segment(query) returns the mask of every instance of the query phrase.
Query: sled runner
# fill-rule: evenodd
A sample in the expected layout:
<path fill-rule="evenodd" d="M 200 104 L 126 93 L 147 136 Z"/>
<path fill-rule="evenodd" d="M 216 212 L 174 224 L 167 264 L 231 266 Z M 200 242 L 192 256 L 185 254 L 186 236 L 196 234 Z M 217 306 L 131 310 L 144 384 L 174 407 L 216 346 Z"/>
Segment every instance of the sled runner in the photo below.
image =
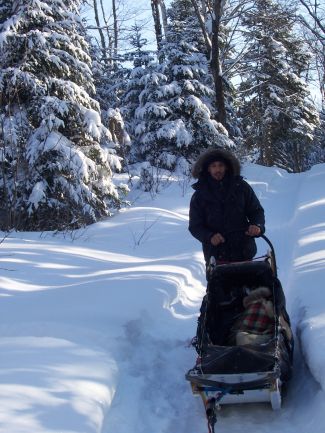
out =
<path fill-rule="evenodd" d="M 191 384 L 193 394 L 201 396 L 205 407 L 210 432 L 214 432 L 214 425 L 216 421 L 216 408 L 220 405 L 238 403 L 269 402 L 274 410 L 281 409 L 281 393 L 283 386 L 291 377 L 293 351 L 293 339 L 288 316 L 285 305 L 285 298 L 281 284 L 277 277 L 275 255 L 272 244 L 266 237 L 262 236 L 272 249 L 267 255 L 257 261 L 217 264 L 212 259 L 209 266 L 207 291 L 202 302 L 196 335 L 192 343 L 198 354 L 195 366 L 186 374 L 186 378 Z"/>

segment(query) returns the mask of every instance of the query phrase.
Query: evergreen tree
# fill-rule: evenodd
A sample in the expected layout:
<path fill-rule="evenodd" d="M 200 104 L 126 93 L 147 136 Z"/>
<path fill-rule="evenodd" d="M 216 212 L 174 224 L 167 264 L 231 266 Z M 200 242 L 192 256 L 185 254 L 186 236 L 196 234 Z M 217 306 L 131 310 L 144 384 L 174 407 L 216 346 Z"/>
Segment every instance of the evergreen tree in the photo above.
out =
<path fill-rule="evenodd" d="M 96 93 L 95 98 L 98 102 L 100 107 L 102 124 L 109 130 L 112 140 L 115 144 L 117 154 L 122 158 L 121 163 L 124 164 L 125 154 L 125 150 L 130 144 L 130 138 L 126 130 L 123 117 L 121 113 L 122 100 L 126 81 L 128 74 L 128 70 L 119 62 L 112 62 L 108 59 L 102 57 L 102 52 L 96 46 L 91 43 L 90 46 L 91 47 L 92 69 Z M 118 166 L 121 164 L 118 161 Z"/>
<path fill-rule="evenodd" d="M 313 134 L 318 122 L 318 114 L 311 100 L 307 85 L 302 76 L 308 65 L 308 56 L 305 52 L 303 42 L 294 33 L 294 15 L 293 11 L 272 0 L 255 0 L 255 8 L 249 11 L 243 23 L 246 27 L 246 38 L 248 46 L 247 54 L 243 61 L 246 67 L 241 86 L 241 91 L 244 96 L 241 113 L 246 141 L 251 150 L 256 151 L 258 161 L 266 165 L 277 165 L 293 171 L 300 171 L 304 169 L 307 155 L 313 139 Z"/>
<path fill-rule="evenodd" d="M 36 230 L 76 227 L 93 222 L 109 213 L 109 208 L 119 204 L 118 193 L 111 180 L 111 165 L 119 166 L 109 132 L 101 123 L 98 103 L 93 99 L 94 89 L 90 58 L 78 12 L 80 0 L 3 0 L 0 9 L 0 110 L 1 126 L 0 137 L 2 168 L 0 179 L 0 198 L 7 211 L 7 226 L 19 229 Z"/>
<path fill-rule="evenodd" d="M 191 0 L 173 0 L 168 9 L 168 16 L 169 20 L 167 37 L 169 42 L 174 42 L 176 43 L 180 40 L 185 41 L 189 44 L 193 45 L 199 52 L 208 56 L 209 54 L 207 47 L 193 4 Z"/>
<path fill-rule="evenodd" d="M 133 63 L 133 67 L 129 72 L 126 82 L 126 86 L 124 83 L 124 92 L 121 97 L 121 111 L 122 115 L 125 120 L 125 126 L 129 139 L 123 149 L 123 162 L 126 166 L 130 162 L 134 162 L 134 158 L 130 144 L 136 142 L 136 136 L 135 131 L 137 124 L 135 116 L 135 112 L 139 105 L 139 97 L 145 86 L 142 78 L 147 72 L 148 65 L 154 60 L 153 53 L 149 50 L 145 49 L 148 43 L 147 39 L 143 38 L 141 32 L 141 27 L 136 23 L 132 28 L 132 32 L 130 36 L 130 43 L 132 48 L 125 57 L 126 61 Z"/>
<path fill-rule="evenodd" d="M 179 39 L 178 43 L 170 42 L 165 43 L 159 53 L 160 63 L 155 65 L 151 64 L 147 69 L 147 74 L 141 78 L 141 83 L 146 86 L 140 95 L 140 105 L 136 110 L 135 114 L 138 121 L 136 132 L 138 146 L 136 150 L 138 159 L 148 161 L 154 166 L 174 170 L 177 166 L 181 166 L 183 171 L 188 172 L 188 163 L 196 159 L 200 152 L 210 146 L 228 147 L 233 145 L 222 125 L 212 118 L 209 106 L 213 91 L 203 83 L 207 73 L 207 64 L 205 56 L 197 51 L 195 47 Z"/>
<path fill-rule="evenodd" d="M 168 10 L 169 24 L 168 41 L 177 43 L 182 40 L 195 47 L 198 51 L 206 57 L 205 62 L 208 66 L 208 72 L 203 78 L 203 83 L 210 88 L 215 90 L 215 82 L 212 75 L 211 66 L 211 42 L 212 38 L 211 29 L 211 14 L 207 12 L 210 6 L 203 2 L 197 3 L 195 9 L 192 0 L 174 0 Z M 234 104 L 235 100 L 235 89 L 231 82 L 231 77 L 225 74 L 226 66 L 233 60 L 234 50 L 229 40 L 234 30 L 221 21 L 218 32 L 218 49 L 220 52 L 220 70 L 222 70 L 222 95 L 218 98 L 211 98 L 209 105 L 211 116 L 215 119 L 219 118 L 219 103 L 222 98 L 222 105 L 224 105 L 225 115 L 225 126 L 231 138 L 237 145 L 241 140 L 241 134 L 240 125 L 236 116 Z M 209 16 L 204 23 L 206 28 L 203 31 L 199 21 L 198 15 L 199 13 L 203 22 L 205 16 Z"/>
<path fill-rule="evenodd" d="M 306 168 L 309 168 L 314 165 L 321 163 L 325 163 L 325 110 L 321 110 L 319 117 L 320 117 L 320 121 L 319 125 L 316 130 L 314 136 L 314 140 L 312 145 L 311 150 L 307 158 Z"/>

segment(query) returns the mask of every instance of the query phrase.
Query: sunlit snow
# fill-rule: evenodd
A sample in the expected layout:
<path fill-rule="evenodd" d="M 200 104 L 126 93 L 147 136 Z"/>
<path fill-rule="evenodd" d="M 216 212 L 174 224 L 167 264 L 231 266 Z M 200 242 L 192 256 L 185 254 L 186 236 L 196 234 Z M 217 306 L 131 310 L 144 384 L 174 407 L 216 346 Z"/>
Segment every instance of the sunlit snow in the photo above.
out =
<path fill-rule="evenodd" d="M 169 179 L 159 195 L 154 197 L 133 187 L 129 198 L 134 204 L 112 217 L 77 232 L 57 234 L 47 233 L 5 233 L 0 248 L 0 432 L 9 433 L 187 433 L 208 432 L 201 400 L 193 397 L 183 374 L 195 363 L 196 353 L 188 345 L 196 330 L 196 321 L 205 288 L 205 274 L 200 244 L 188 233 L 188 207 L 192 191 L 188 182 L 179 176 Z M 296 341 L 294 374 L 280 412 L 273 412 L 267 403 L 225 407 L 219 412 L 216 433 L 247 433 L 253 431 L 264 433 L 323 433 L 325 422 L 325 293 L 324 289 L 325 249 L 324 223 L 325 207 L 325 165 L 314 166 L 311 171 L 300 174 L 288 174 L 283 170 L 247 164 L 243 174 L 254 188 L 266 211 L 267 233 L 276 250 L 279 275 L 285 290 Z M 268 245 L 258 239 L 258 254 L 265 254 Z M 118 181 L 126 182 L 122 175 Z"/>

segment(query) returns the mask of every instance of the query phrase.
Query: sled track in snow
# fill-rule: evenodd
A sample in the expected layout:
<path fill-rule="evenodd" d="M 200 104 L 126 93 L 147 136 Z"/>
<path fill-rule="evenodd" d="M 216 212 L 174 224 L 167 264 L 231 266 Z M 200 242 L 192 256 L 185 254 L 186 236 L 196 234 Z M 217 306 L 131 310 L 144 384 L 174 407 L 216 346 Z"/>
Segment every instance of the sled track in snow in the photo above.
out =
<path fill-rule="evenodd" d="M 204 410 L 201 399 L 193 397 L 189 385 L 184 378 L 184 373 L 191 367 L 196 356 L 194 350 L 185 347 L 185 341 L 175 340 L 171 334 L 165 338 L 157 337 L 150 331 L 153 318 L 144 316 L 141 319 L 127 323 L 122 343 L 124 354 L 120 360 L 121 370 L 126 372 L 126 376 L 120 378 L 115 399 L 107 415 L 102 433 L 112 433 L 111 425 L 116 427 L 121 411 L 125 414 L 125 418 L 120 420 L 119 429 L 113 433 L 127 433 L 131 431 L 138 433 L 207 433 L 207 428 Z M 223 406 L 218 416 L 218 422 L 215 428 L 216 433 L 250 433 L 253 429 L 261 433 L 323 433 L 321 410 L 324 394 L 305 362 L 298 333 L 295 337 L 295 348 L 293 377 L 285 393 L 281 410 L 276 412 L 272 411 L 270 404 L 249 404 Z M 295 297 L 295 272 L 294 261 L 296 257 L 299 226 L 299 210 L 305 198 L 304 183 L 309 176 L 300 174 L 299 181 L 291 181 L 292 176 L 280 171 L 277 176 L 273 174 L 266 185 L 261 170 L 261 179 L 253 179 L 260 190 L 259 196 L 266 208 L 268 235 L 275 246 L 280 279 L 286 292 L 288 308 L 294 330 L 298 329 L 302 314 L 301 307 Z M 133 402 L 141 400 L 140 414 L 136 412 Z M 286 209 L 284 213 L 276 207 L 280 203 L 286 203 Z M 186 287 L 178 287 L 178 294 L 186 291 Z M 192 334 L 196 331 L 193 327 Z"/>

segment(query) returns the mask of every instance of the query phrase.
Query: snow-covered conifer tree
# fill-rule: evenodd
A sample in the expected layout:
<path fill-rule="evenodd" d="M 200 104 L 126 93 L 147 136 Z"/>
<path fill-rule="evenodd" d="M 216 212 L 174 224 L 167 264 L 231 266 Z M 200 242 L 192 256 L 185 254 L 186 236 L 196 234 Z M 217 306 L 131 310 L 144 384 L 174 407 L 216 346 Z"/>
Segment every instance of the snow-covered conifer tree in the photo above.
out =
<path fill-rule="evenodd" d="M 119 166 L 109 131 L 102 126 L 98 102 L 93 99 L 94 89 L 87 44 L 82 34 L 82 24 L 78 14 L 80 0 L 6 0 L 1 2 L 0 15 L 0 78 L 1 158 L 0 191 L 1 201 L 7 211 L 7 226 L 19 229 L 52 229 L 78 226 L 92 222 L 109 213 L 109 207 L 117 204 L 119 200 L 118 194 L 111 180 L 111 168 Z"/>
<path fill-rule="evenodd" d="M 200 53 L 208 55 L 207 48 L 199 21 L 191 0 L 173 0 L 168 9 L 168 16 L 169 20 L 168 29 L 168 38 L 169 42 L 178 42 L 180 39 L 196 47 Z M 198 4 L 198 8 L 202 5 Z"/>
<path fill-rule="evenodd" d="M 129 135 L 126 131 L 124 119 L 121 112 L 122 98 L 125 91 L 125 83 L 127 79 L 128 71 L 120 62 L 112 62 L 108 59 L 102 57 L 102 51 L 95 46 L 92 39 L 90 43 L 90 53 L 92 60 L 92 69 L 96 93 L 94 97 L 98 102 L 100 107 L 102 124 L 109 130 L 112 140 L 116 145 L 116 154 L 122 157 L 122 165 L 124 164 L 125 156 L 125 150 L 130 146 L 130 139 Z"/>
<path fill-rule="evenodd" d="M 193 45 L 200 53 L 206 56 L 205 62 L 208 66 L 208 72 L 203 78 L 203 83 L 210 88 L 215 90 L 215 81 L 212 75 L 211 54 L 211 42 L 212 38 L 211 29 L 212 26 L 211 21 L 212 16 L 210 6 L 204 2 L 197 2 L 195 8 L 192 0 L 174 0 L 171 4 L 168 10 L 169 24 L 168 41 L 177 43 L 181 40 Z M 234 102 L 235 94 L 235 89 L 231 82 L 231 78 L 227 72 L 225 65 L 230 63 L 233 59 L 234 51 L 232 47 L 233 43 L 228 42 L 234 30 L 221 22 L 218 28 L 218 48 L 220 52 L 220 68 L 222 71 L 222 95 L 218 98 L 212 98 L 209 107 L 212 112 L 212 116 L 215 120 L 219 118 L 219 105 L 222 99 L 225 112 L 225 126 L 230 136 L 236 144 L 240 142 L 241 133 L 240 126 L 235 114 Z M 202 22 L 200 23 L 198 15 L 200 15 Z M 204 30 L 200 27 L 204 25 Z"/>
<path fill-rule="evenodd" d="M 314 140 L 311 149 L 306 159 L 306 168 L 309 168 L 314 165 L 321 163 L 325 163 L 325 111 L 324 109 L 319 112 L 320 121 L 319 126 L 315 129 Z"/>
<path fill-rule="evenodd" d="M 141 78 L 146 87 L 140 95 L 140 105 L 136 112 L 138 123 L 136 130 L 139 145 L 138 152 L 140 159 L 150 161 L 152 165 L 174 170 L 179 163 L 184 167 L 185 161 L 192 161 L 204 149 L 211 146 L 229 147 L 233 145 L 222 125 L 213 119 L 208 104 L 213 91 L 202 83 L 204 76 L 207 72 L 207 68 L 205 56 L 201 54 L 191 45 L 181 40 L 179 43 L 166 43 L 159 54 L 163 59 L 162 63 L 156 65 L 155 70 L 152 64 L 147 74 Z"/>
<path fill-rule="evenodd" d="M 312 142 L 315 128 L 318 122 L 318 114 L 311 100 L 307 85 L 302 76 L 308 65 L 308 60 L 303 43 L 294 33 L 294 16 L 291 10 L 272 0 L 255 0 L 255 6 L 247 14 L 243 24 L 247 27 L 247 40 L 248 48 L 246 56 L 243 61 L 246 66 L 241 87 L 241 91 L 244 96 L 241 114 L 243 118 L 244 131 L 247 144 L 252 149 L 257 151 L 257 160 L 266 165 L 278 165 L 293 171 L 300 171 L 304 169 L 305 162 L 309 147 Z"/>
<path fill-rule="evenodd" d="M 135 117 L 135 112 L 139 105 L 139 97 L 145 85 L 141 78 L 147 73 L 148 66 L 154 59 L 153 53 L 150 50 L 146 49 L 147 39 L 143 38 L 141 32 L 141 27 L 136 23 L 132 28 L 132 32 L 130 36 L 130 43 L 132 48 L 125 57 L 126 61 L 133 61 L 133 67 L 129 72 L 128 76 L 124 83 L 124 91 L 121 98 L 120 110 L 125 121 L 125 128 L 130 139 L 126 146 L 124 146 L 123 163 L 134 162 L 134 155 L 132 155 L 132 148 L 130 147 L 130 143 L 135 143 L 136 139 L 135 129 L 137 124 Z"/>

